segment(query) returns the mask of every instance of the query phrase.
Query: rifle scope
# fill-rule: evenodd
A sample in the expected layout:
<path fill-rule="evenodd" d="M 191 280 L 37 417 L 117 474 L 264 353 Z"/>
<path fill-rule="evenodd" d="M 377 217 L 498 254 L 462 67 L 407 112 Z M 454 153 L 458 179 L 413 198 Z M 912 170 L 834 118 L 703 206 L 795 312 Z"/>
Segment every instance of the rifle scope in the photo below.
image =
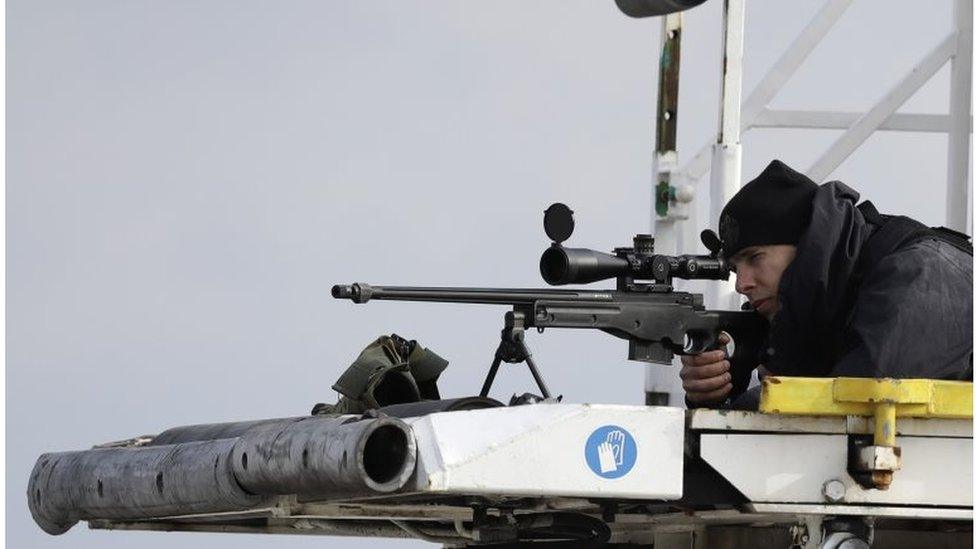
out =
<path fill-rule="evenodd" d="M 714 249 L 711 255 L 688 255 L 672 256 L 654 253 L 654 239 L 652 235 L 641 234 L 635 235 L 633 247 L 617 248 L 610 254 L 586 248 L 564 248 L 561 243 L 569 237 L 574 226 L 571 209 L 562 204 L 554 204 L 545 212 L 544 223 L 547 233 L 554 242 L 540 257 L 540 270 L 543 278 L 549 285 L 585 284 L 615 277 L 623 281 L 631 282 L 636 279 L 651 280 L 662 285 L 670 285 L 672 278 L 718 280 L 728 280 L 730 270 L 725 260 Z"/>

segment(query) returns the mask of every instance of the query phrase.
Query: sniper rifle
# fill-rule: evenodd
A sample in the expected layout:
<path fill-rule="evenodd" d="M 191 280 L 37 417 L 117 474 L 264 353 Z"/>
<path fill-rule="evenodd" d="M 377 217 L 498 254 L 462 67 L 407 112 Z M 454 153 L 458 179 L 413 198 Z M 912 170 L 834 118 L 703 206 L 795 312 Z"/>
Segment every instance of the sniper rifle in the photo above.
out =
<path fill-rule="evenodd" d="M 701 238 L 711 254 L 671 256 L 654 253 L 654 240 L 651 235 L 637 234 L 632 247 L 616 248 L 611 255 L 590 249 L 562 247 L 562 243 L 572 234 L 574 223 L 571 209 L 558 202 L 545 211 L 544 228 L 554 243 L 542 255 L 540 262 L 541 277 L 550 285 L 584 284 L 616 277 L 616 290 L 602 290 L 375 286 L 363 283 L 332 286 L 332 297 L 362 303 L 374 300 L 416 301 L 507 305 L 513 307 L 506 315 L 502 338 L 480 394 L 487 396 L 501 362 L 514 363 L 526 362 L 544 398 L 552 398 L 524 341 L 524 328 L 572 328 L 597 329 L 629 341 L 629 360 L 671 365 L 674 355 L 693 355 L 717 348 L 721 331 L 729 333 L 735 351 L 730 358 L 733 389 L 729 397 L 734 398 L 747 388 L 752 371 L 757 365 L 761 346 L 768 326 L 766 320 L 754 311 L 705 310 L 702 294 L 674 290 L 673 279 L 728 280 L 730 268 L 720 254 L 721 243 L 712 231 L 704 231 Z"/>

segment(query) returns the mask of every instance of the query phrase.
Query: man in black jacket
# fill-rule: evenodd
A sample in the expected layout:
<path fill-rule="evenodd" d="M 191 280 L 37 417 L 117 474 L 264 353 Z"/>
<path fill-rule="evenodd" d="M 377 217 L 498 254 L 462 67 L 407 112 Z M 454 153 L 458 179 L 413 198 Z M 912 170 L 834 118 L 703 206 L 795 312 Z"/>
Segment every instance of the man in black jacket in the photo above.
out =
<path fill-rule="evenodd" d="M 879 215 L 869 201 L 858 206 L 859 193 L 836 180 L 820 186 L 776 159 L 732 198 L 721 213 L 719 236 L 723 243 L 722 253 L 736 272 L 736 288 L 772 325 L 762 361 L 764 371 L 777 375 L 918 378 L 972 380 L 973 304 L 973 263 L 971 243 L 960 233 L 929 229 L 908 218 Z M 684 358 L 681 376 L 690 406 L 721 406 L 734 397 L 729 364 L 724 349 Z"/>

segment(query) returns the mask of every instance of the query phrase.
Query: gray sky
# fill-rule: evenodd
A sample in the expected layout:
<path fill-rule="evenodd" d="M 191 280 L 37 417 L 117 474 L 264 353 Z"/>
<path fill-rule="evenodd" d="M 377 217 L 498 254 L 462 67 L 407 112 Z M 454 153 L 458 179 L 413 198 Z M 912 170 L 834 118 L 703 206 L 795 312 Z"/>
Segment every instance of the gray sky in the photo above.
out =
<path fill-rule="evenodd" d="M 7 12 L 7 540 L 12 547 L 385 547 L 394 541 L 89 531 L 82 524 L 61 537 L 46 536 L 28 516 L 25 493 L 30 468 L 41 452 L 76 449 L 184 424 L 299 415 L 336 395 L 328 388 L 367 342 L 391 330 L 419 340 L 453 361 L 440 386 L 447 397 L 476 394 L 496 344 L 504 307 L 381 303 L 359 306 L 330 299 L 331 284 L 356 282 L 413 285 L 541 286 L 537 258 L 548 244 L 540 223 L 543 209 L 558 200 L 576 210 L 575 245 L 607 250 L 648 229 L 659 22 L 626 18 L 610 1 L 458 2 L 405 0 L 345 2 L 9 0 Z M 782 108 L 861 110 L 869 107 L 950 30 L 951 1 L 930 2 L 922 15 L 917 2 L 866 0 L 856 2 L 772 105 Z M 887 134 L 874 136 L 834 173 L 885 211 L 910 214 L 929 224 L 944 224 L 946 136 Z M 626 343 L 597 332 L 531 332 L 528 341 L 551 388 L 570 402 L 643 403 L 643 367 L 626 360 Z M 679 112 L 679 153 L 686 159 L 717 130 L 721 1 L 715 0 L 686 13 Z M 749 91 L 822 3 L 751 0 L 747 6 L 745 93 Z M 831 131 L 757 130 L 744 137 L 743 177 L 748 181 L 774 157 L 805 170 L 839 134 Z M 905 112 L 947 112 L 947 67 L 901 110 Z M 519 368 L 500 372 L 495 397 L 531 390 L 531 377 Z"/>

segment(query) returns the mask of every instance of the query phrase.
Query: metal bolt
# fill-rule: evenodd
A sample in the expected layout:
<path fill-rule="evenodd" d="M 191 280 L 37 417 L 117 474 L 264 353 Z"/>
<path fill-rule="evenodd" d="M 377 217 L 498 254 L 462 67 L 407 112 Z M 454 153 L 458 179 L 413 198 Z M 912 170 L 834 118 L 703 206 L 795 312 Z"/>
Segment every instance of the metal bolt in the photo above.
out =
<path fill-rule="evenodd" d="M 840 480 L 836 479 L 832 479 L 825 482 L 822 487 L 822 493 L 826 501 L 833 503 L 843 501 L 846 495 L 846 485 Z"/>
<path fill-rule="evenodd" d="M 893 471 L 874 471 L 871 475 L 872 481 L 876 489 L 883 490 L 888 490 L 893 480 Z"/>

